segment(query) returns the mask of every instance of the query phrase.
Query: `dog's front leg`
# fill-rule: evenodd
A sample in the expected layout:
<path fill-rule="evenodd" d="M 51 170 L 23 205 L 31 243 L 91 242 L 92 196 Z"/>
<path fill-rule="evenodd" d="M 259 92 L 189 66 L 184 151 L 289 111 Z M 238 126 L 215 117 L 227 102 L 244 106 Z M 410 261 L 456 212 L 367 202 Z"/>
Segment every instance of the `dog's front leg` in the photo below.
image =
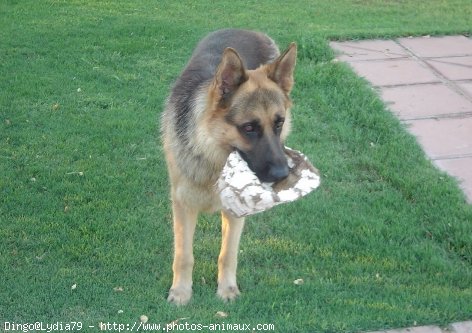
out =
<path fill-rule="evenodd" d="M 187 208 L 174 198 L 173 203 L 174 242 L 173 282 L 168 297 L 168 301 L 177 305 L 184 305 L 188 303 L 192 294 L 192 276 L 194 260 L 193 253 L 193 239 L 197 218 L 198 212 Z"/>
<path fill-rule="evenodd" d="M 237 218 L 223 211 L 222 214 L 222 242 L 221 249 L 218 261 L 218 288 L 217 293 L 219 297 L 226 301 L 233 300 L 240 294 L 237 284 L 236 274 L 237 268 L 237 261 L 240 239 L 244 225 L 244 218 Z"/>

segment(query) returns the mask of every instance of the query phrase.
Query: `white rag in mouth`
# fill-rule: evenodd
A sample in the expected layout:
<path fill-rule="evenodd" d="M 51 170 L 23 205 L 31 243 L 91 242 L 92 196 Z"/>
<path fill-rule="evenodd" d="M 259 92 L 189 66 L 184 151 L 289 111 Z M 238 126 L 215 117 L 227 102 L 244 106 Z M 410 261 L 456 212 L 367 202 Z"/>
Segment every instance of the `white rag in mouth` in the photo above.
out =
<path fill-rule="evenodd" d="M 228 158 L 217 183 L 220 198 L 224 209 L 228 211 L 236 217 L 241 217 L 250 215 L 267 210 L 277 205 L 294 201 L 310 193 L 320 185 L 320 179 L 318 170 L 311 164 L 305 155 L 298 151 L 285 147 L 284 151 L 287 157 L 289 169 L 289 175 L 286 179 L 273 183 L 263 183 L 248 166 L 246 162 L 237 151 L 232 152 Z"/>

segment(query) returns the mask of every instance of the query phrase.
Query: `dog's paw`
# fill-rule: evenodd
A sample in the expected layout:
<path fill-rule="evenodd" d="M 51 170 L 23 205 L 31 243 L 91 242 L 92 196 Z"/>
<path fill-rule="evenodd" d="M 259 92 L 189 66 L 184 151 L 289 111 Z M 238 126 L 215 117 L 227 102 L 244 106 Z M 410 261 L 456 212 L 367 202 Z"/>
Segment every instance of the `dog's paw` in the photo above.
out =
<path fill-rule="evenodd" d="M 192 290 L 190 289 L 178 288 L 172 288 L 169 290 L 169 294 L 167 300 L 170 303 L 180 306 L 186 305 L 190 300 L 192 295 Z"/>
<path fill-rule="evenodd" d="M 240 294 L 240 292 L 237 286 L 233 285 L 234 286 L 219 286 L 217 291 L 217 295 L 224 301 L 226 302 L 235 300 Z"/>

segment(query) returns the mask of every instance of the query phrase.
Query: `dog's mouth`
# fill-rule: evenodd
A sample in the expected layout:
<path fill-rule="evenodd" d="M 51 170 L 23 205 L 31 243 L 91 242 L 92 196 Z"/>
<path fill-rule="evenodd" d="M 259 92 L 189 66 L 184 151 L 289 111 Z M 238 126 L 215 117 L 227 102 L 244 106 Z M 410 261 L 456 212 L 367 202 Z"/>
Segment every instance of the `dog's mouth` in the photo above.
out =
<path fill-rule="evenodd" d="M 259 165 L 256 164 L 249 154 L 237 149 L 243 160 L 247 163 L 249 168 L 254 172 L 261 182 L 271 183 L 280 181 L 286 178 L 289 174 L 289 167 L 286 158 L 278 163 L 270 162 L 265 161 Z"/>

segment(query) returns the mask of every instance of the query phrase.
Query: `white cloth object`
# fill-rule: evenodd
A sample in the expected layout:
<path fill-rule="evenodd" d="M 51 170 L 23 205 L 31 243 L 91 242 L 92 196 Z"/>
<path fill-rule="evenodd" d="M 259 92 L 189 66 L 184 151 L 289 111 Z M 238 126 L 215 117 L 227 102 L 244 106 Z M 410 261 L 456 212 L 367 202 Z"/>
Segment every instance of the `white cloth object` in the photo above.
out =
<path fill-rule="evenodd" d="M 224 209 L 237 217 L 241 217 L 250 215 L 267 210 L 272 207 L 280 204 L 294 201 L 310 193 L 320 185 L 320 179 L 318 171 L 301 152 L 285 147 L 285 153 L 287 158 L 289 169 L 289 176 L 284 180 L 274 183 L 262 183 L 237 151 L 233 151 L 229 156 L 220 176 L 217 183 L 220 198 Z"/>

